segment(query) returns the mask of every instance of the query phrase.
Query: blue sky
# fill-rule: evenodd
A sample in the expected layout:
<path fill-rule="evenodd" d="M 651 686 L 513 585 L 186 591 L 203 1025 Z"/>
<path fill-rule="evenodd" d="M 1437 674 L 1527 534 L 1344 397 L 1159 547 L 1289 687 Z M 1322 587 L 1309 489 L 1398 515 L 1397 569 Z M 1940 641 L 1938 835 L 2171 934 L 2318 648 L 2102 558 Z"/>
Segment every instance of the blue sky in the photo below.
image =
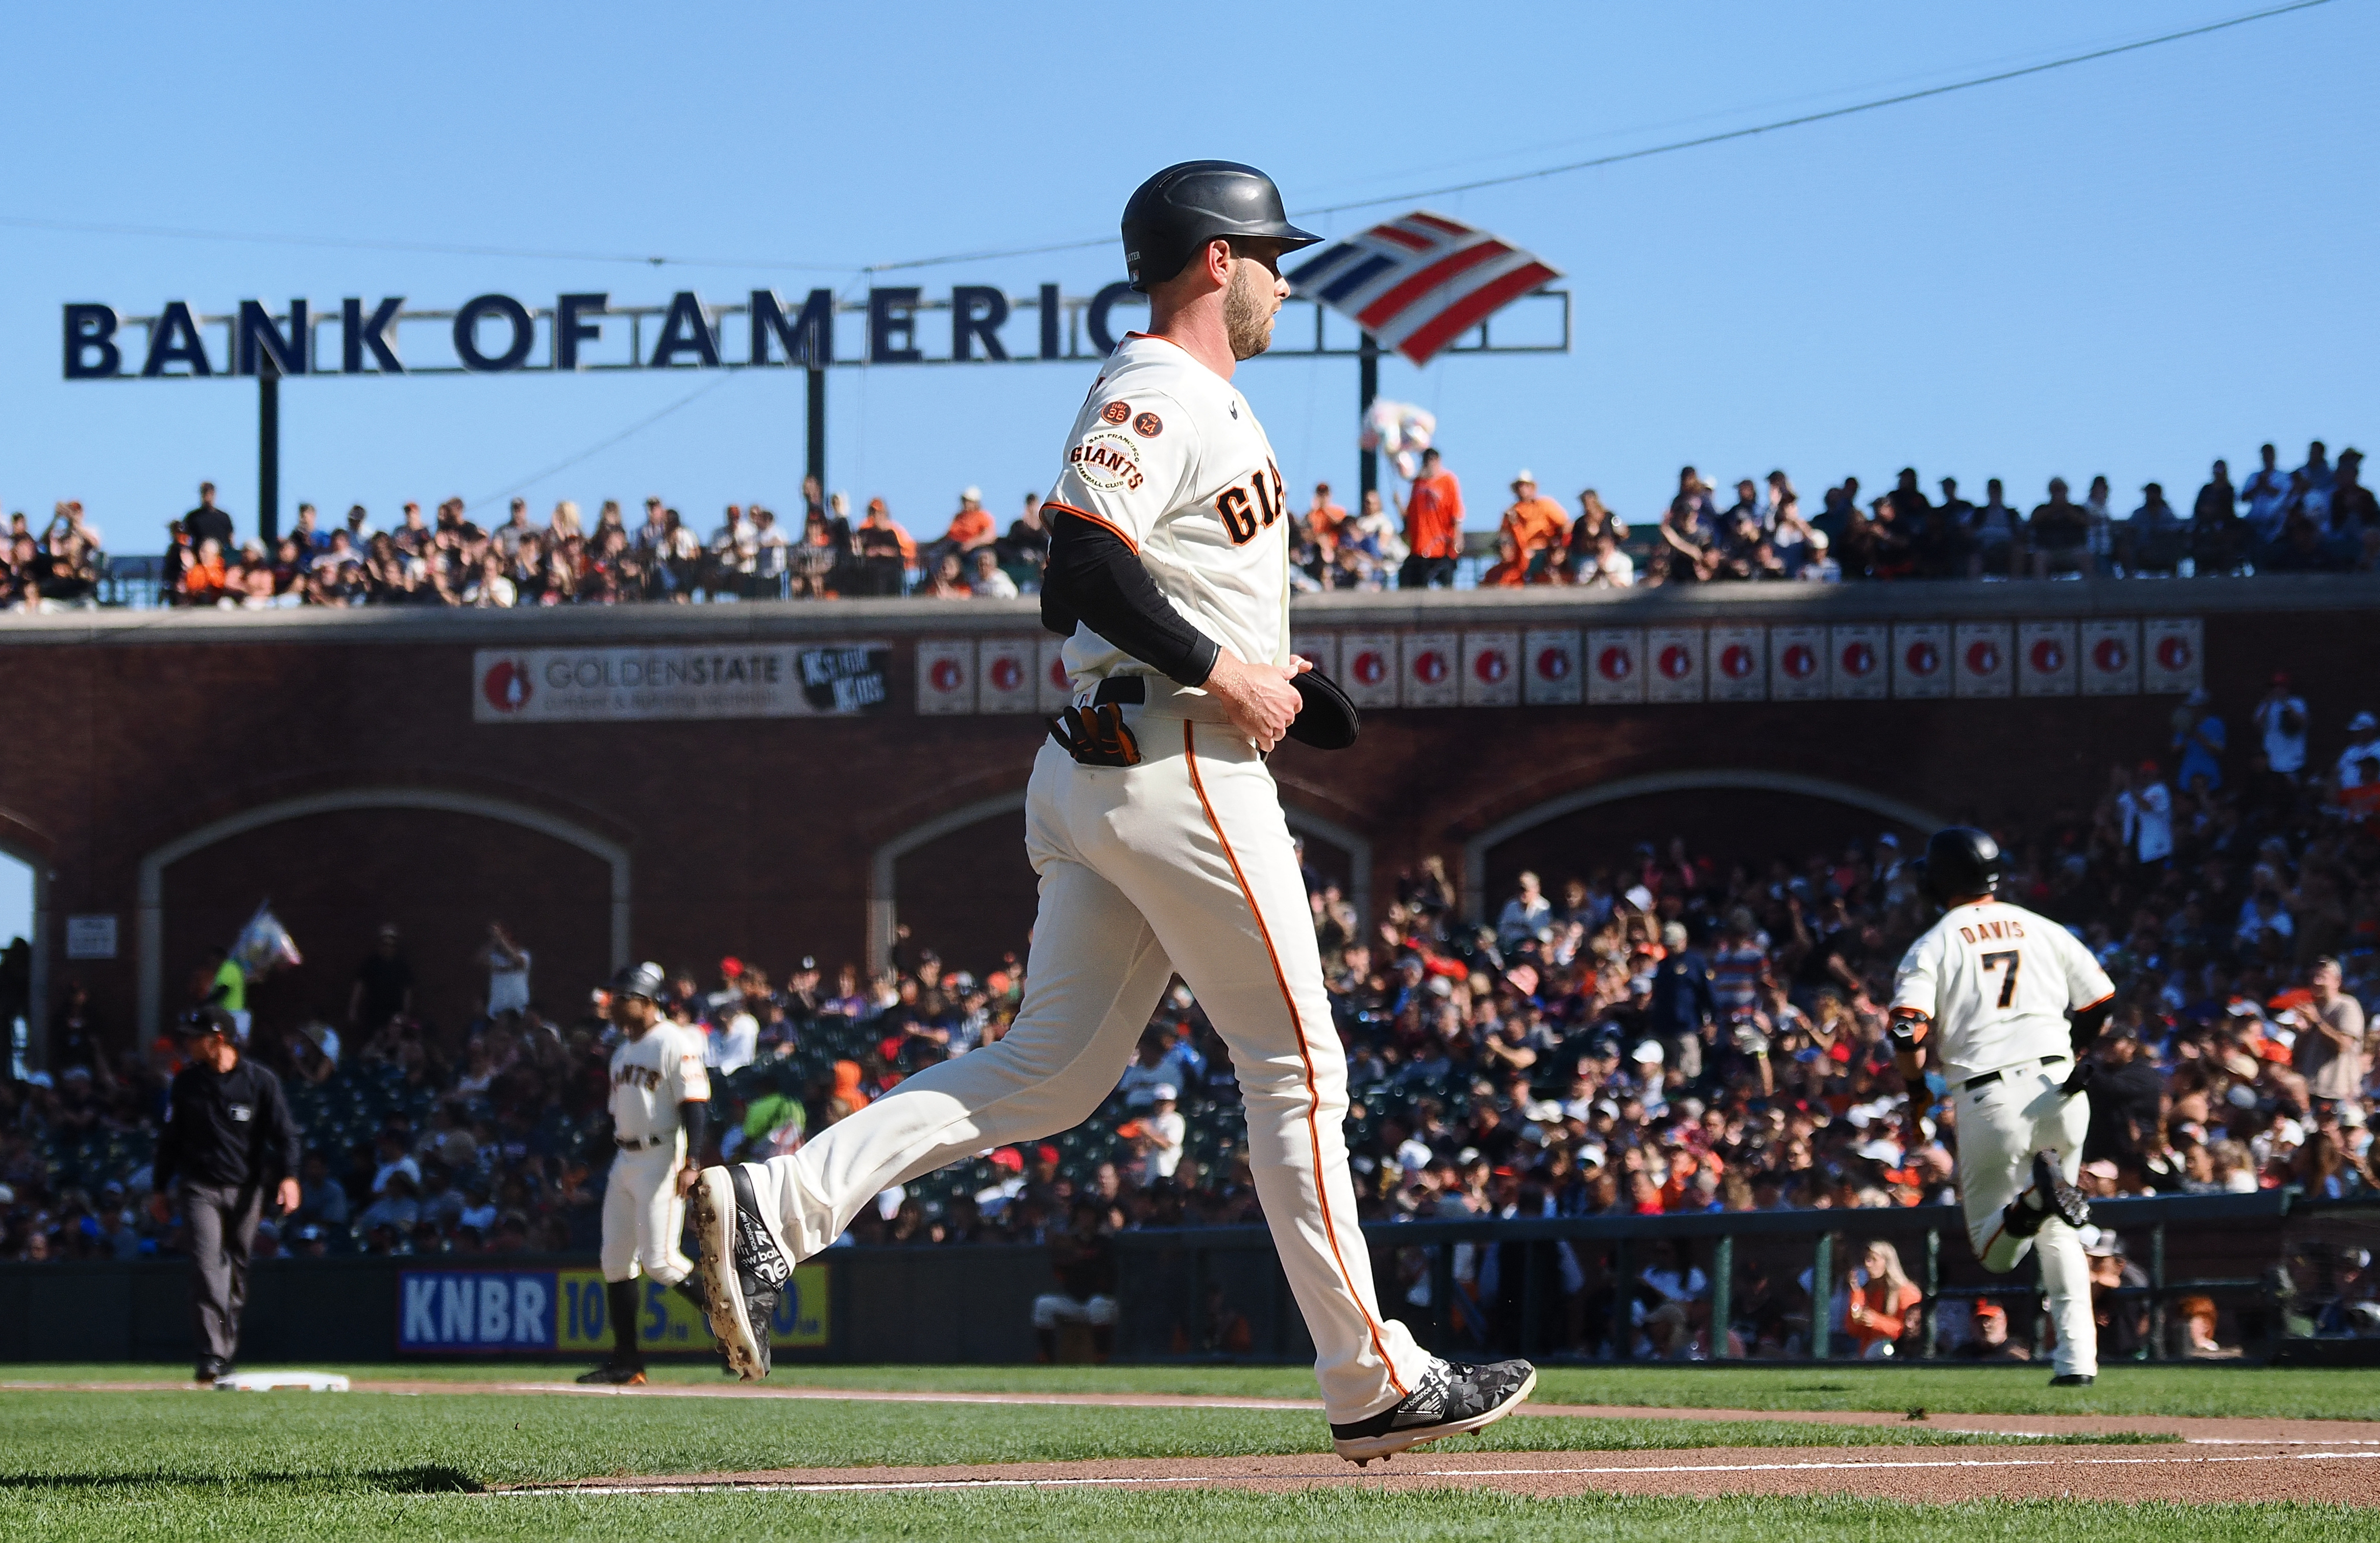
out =
<path fill-rule="evenodd" d="M 150 550 L 206 476 L 249 530 L 255 506 L 254 385 L 245 381 L 68 383 L 59 378 L 59 304 L 93 299 L 139 314 L 177 296 L 204 310 L 399 294 L 433 307 L 494 290 L 543 305 L 566 290 L 660 304 L 679 287 L 734 301 L 756 284 L 865 293 L 860 263 L 1110 235 L 1125 194 L 1161 163 L 1219 154 L 1271 169 L 1296 210 L 1564 161 L 1850 102 L 2222 18 L 2248 8 L 2188 4 L 1408 6 L 1226 8 L 1169 22 L 1093 6 L 27 6 L 0 17 L 0 45 L 18 66 L 0 107 L 13 155 L 0 217 L 739 261 L 688 267 L 212 242 L 0 226 L 0 505 L 34 512 L 79 496 L 119 551 Z M 2048 476 L 2110 476 L 2126 508 L 2150 477 L 2185 500 L 2213 455 L 2374 441 L 2377 102 L 2368 86 L 2380 11 L 2336 4 L 2052 74 L 1726 145 L 1430 201 L 1545 254 L 1578 295 L 1572 354 L 1386 368 L 1383 393 L 1429 406 L 1482 524 L 1522 464 L 1561 497 L 1593 484 L 1627 516 L 1650 515 L 1687 460 L 1727 480 L 1784 466 L 1810 496 L 1848 473 L 1875 487 L 1906 463 L 1971 486 L 1998 474 L 2030 505 Z M 697 401 L 523 490 L 536 506 L 662 493 L 706 531 L 731 500 L 795 507 L 804 450 L 798 374 L 299 380 L 284 386 L 284 504 L 365 502 L 384 524 L 404 498 L 491 497 L 717 382 Z M 832 378 L 830 482 L 938 534 L 961 485 L 980 483 L 999 513 L 1049 480 L 1087 366 L 839 370 Z M 1244 375 L 1293 483 L 1354 480 L 1354 364 L 1267 360 Z M 1120 275 L 1120 252 L 1098 248 L 955 265 L 880 281 L 1089 292 Z M 1392 203 L 1318 223 L 1342 233 L 1409 207 Z"/>

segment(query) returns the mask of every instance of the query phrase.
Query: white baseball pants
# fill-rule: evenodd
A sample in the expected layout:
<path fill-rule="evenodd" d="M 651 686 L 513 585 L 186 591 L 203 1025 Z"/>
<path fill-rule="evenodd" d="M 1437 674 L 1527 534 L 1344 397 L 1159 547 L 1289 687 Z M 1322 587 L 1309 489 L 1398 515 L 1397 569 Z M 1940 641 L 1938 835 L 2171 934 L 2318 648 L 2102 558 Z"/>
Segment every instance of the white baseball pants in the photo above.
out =
<path fill-rule="evenodd" d="M 1958 1184 L 1971 1240 L 1984 1267 L 1995 1272 L 2008 1272 L 2035 1249 L 2057 1340 L 2053 1362 L 2056 1374 L 2097 1374 L 2096 1334 L 2086 1259 L 2077 1232 L 2053 1214 L 2032 1238 L 2010 1236 L 2003 1229 L 2002 1211 L 2031 1182 L 2032 1159 L 2037 1151 L 2055 1150 L 2067 1183 L 2078 1182 L 2088 1117 L 2087 1099 L 2061 1091 L 2069 1064 L 2009 1072 L 1981 1088 L 1958 1093 Z"/>
<path fill-rule="evenodd" d="M 602 1207 L 600 1268 L 605 1282 L 631 1280 L 639 1271 L 666 1285 L 674 1285 L 692 1273 L 693 1263 L 680 1249 L 686 1221 L 686 1202 L 676 1192 L 674 1181 L 683 1158 L 684 1134 L 681 1130 L 674 1143 L 637 1151 L 618 1151 L 609 1175 Z"/>
<path fill-rule="evenodd" d="M 820 1253 L 880 1190 L 995 1146 L 1038 1138 L 1080 1123 L 1114 1089 L 1173 971 L 1179 970 L 1228 1044 L 1245 1103 L 1254 1178 L 1282 1265 L 1318 1350 L 1317 1375 L 1330 1419 L 1349 1423 L 1392 1406 L 1415 1387 L 1428 1359 L 1401 1323 L 1380 1317 L 1347 1166 L 1345 1061 L 1328 1006 L 1307 900 L 1272 777 L 1254 744 L 1230 727 L 1123 707 L 1144 759 L 1130 768 L 1085 767 L 1052 742 L 1043 742 L 1028 786 L 1027 853 L 1039 877 L 1039 909 L 1019 1016 L 1000 1042 L 922 1071 L 871 1105 L 753 1171 L 759 1194 L 773 1198 L 784 1248 L 797 1260 Z"/>

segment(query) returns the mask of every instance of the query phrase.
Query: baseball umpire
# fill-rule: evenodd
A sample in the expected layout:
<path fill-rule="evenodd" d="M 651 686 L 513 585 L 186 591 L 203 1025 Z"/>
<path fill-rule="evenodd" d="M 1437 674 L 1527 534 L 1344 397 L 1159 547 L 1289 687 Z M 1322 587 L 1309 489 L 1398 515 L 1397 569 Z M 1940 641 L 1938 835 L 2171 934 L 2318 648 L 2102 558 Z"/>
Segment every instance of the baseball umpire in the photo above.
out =
<path fill-rule="evenodd" d="M 1345 1078 L 1297 862 L 1265 755 L 1287 735 L 1327 749 L 1350 743 L 1359 727 L 1351 704 L 1291 655 L 1288 630 L 1288 502 L 1269 443 L 1232 378 L 1236 363 L 1265 351 L 1287 288 L 1280 259 L 1318 238 L 1289 223 L 1273 181 L 1246 164 L 1205 160 L 1167 167 L 1133 193 L 1121 222 L 1132 285 L 1150 297 L 1150 332 L 1131 334 L 1106 361 L 1069 434 L 1053 495 L 1042 621 L 1060 636 L 1075 695 L 1041 746 L 1028 784 L 1026 840 L 1041 898 L 1020 1015 L 1000 1043 L 925 1070 L 786 1157 L 705 1171 L 693 1202 L 712 1326 L 735 1369 L 750 1379 L 769 1368 L 758 1328 L 792 1264 L 832 1244 L 863 1203 L 884 1188 L 988 1148 L 1062 1129 L 1088 1116 L 1113 1086 L 1173 971 L 1183 974 L 1230 1045 L 1247 1107 L 1252 1168 L 1279 1256 L 1318 1350 L 1317 1371 L 1338 1453 L 1359 1463 L 1500 1419 L 1535 1386 L 1527 1362 L 1461 1368 L 1432 1357 L 1378 1309 L 1344 1151 Z"/>
<path fill-rule="evenodd" d="M 208 1385 L 233 1372 L 251 1251 L 267 1193 L 282 1215 L 299 1204 L 300 1139 L 278 1079 L 272 1071 L 240 1054 L 238 1028 L 227 1009 L 209 1005 L 188 1012 L 176 1025 L 191 1059 L 170 1084 L 168 1110 L 152 1164 L 152 1187 L 159 1195 L 178 1179 L 193 1264 L 192 1293 L 197 1341 L 196 1380 Z"/>
<path fill-rule="evenodd" d="M 609 1107 L 616 1150 L 603 1199 L 600 1258 L 615 1349 L 608 1362 L 578 1377 L 580 1383 L 636 1385 L 647 1380 L 638 1336 L 638 1306 L 635 1278 L 640 1272 L 703 1305 L 691 1278 L 694 1267 L 678 1247 L 686 1222 L 686 1196 L 696 1176 L 688 1159 L 699 1157 L 705 1140 L 710 1088 L 699 1040 L 663 1017 L 657 1002 L 666 985 L 661 966 L 648 961 L 622 970 L 613 982 L 609 1014 L 623 1038 L 611 1057 Z"/>
<path fill-rule="evenodd" d="M 2088 1204 L 2077 1186 L 2089 1115 L 2082 1091 L 2091 1074 L 2084 1054 L 2105 1027 L 2113 998 L 2113 983 L 2090 953 L 2060 924 L 1994 898 L 2003 862 L 1995 838 L 1979 830 L 1953 826 L 1932 836 L 1923 861 L 1923 887 L 1945 912 L 1910 948 L 1900 965 L 1890 1013 L 1890 1032 L 1901 1075 L 1914 1089 L 1926 1063 L 1937 1065 L 1957 1104 L 1957 1183 L 1973 1246 L 1986 1270 L 2005 1273 L 2034 1249 L 2057 1335 L 2052 1386 L 2088 1386 L 2096 1377 L 2096 1334 L 2086 1258 L 2077 1230 L 2088 1222 Z"/>

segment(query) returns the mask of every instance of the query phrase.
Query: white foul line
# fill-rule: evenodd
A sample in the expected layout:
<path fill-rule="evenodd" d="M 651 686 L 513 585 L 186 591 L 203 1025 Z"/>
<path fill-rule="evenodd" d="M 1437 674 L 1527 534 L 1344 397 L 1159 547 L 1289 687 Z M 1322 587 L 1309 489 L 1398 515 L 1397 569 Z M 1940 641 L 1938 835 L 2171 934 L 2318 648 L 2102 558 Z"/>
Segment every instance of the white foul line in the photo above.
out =
<path fill-rule="evenodd" d="M 2178 1457 L 2096 1457 L 1855 1461 L 1723 1465 L 1596 1465 L 1489 1469 L 1402 1470 L 1379 1476 L 1402 1478 L 1466 1478 L 1513 1477 L 1877 1471 L 1924 1469 L 1989 1469 L 2076 1465 L 2157 1465 L 2380 1459 L 2380 1452 L 2358 1451 Z M 606 1496 L 696 1494 L 745 1491 L 824 1494 L 979 1489 L 1045 1489 L 1080 1487 L 1119 1487 L 1311 1480 L 1334 1475 L 1241 1473 L 1170 1476 L 1103 1476 L 1038 1478 L 966 1478 L 893 1481 L 766 1481 L 566 1487 L 507 1489 L 498 1494 Z M 1339 1477 L 1376 1477 L 1341 1474 Z"/>

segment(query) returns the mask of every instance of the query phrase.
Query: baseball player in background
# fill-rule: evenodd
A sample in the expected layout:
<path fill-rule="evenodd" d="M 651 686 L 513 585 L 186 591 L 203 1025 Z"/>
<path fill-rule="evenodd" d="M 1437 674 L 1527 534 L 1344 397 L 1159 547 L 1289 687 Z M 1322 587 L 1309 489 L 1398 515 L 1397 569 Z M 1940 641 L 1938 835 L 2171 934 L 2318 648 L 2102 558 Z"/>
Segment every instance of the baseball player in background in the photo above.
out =
<path fill-rule="evenodd" d="M 1235 364 L 1266 350 L 1287 286 L 1279 259 L 1318 238 L 1290 224 L 1272 180 L 1245 164 L 1204 160 L 1168 167 L 1135 191 L 1123 214 L 1123 245 L 1134 287 L 1150 296 L 1150 331 L 1130 335 L 1107 360 L 1071 428 L 1046 514 L 1052 542 L 1041 602 L 1044 625 L 1061 634 L 1075 696 L 1041 747 L 1028 783 L 1026 839 L 1041 896 L 1020 1014 L 999 1043 L 927 1069 L 787 1157 L 704 1171 L 693 1199 L 711 1324 L 732 1365 L 748 1380 L 769 1369 L 761 1325 L 794 1262 L 818 1254 L 878 1192 L 986 1149 L 1068 1128 L 1091 1114 L 1112 1089 L 1173 971 L 1183 974 L 1229 1044 L 1247 1108 L 1251 1166 L 1280 1258 L 1318 1350 L 1317 1371 L 1338 1453 L 1358 1463 L 1500 1419 L 1535 1386 L 1526 1361 L 1459 1368 L 1430 1356 L 1378 1308 L 1343 1148 L 1346 1082 L 1298 865 L 1265 755 L 1287 734 L 1329 749 L 1354 740 L 1353 705 L 1289 652 L 1287 536 L 1293 519 L 1269 440 L 1232 380 Z"/>
<path fill-rule="evenodd" d="M 703 1150 L 710 1091 L 700 1036 L 666 1019 L 658 1004 L 666 979 L 659 965 L 648 962 L 623 969 L 613 982 L 609 1014 L 623 1038 L 611 1057 L 609 1108 L 617 1150 L 603 1197 L 600 1260 L 615 1347 L 609 1362 L 578 1377 L 580 1383 L 636 1385 L 646 1381 L 642 1353 L 638 1342 L 638 1304 L 635 1279 L 639 1271 L 703 1306 L 691 1262 L 678 1247 L 686 1224 L 686 1197 L 697 1175 L 687 1160 Z"/>
<path fill-rule="evenodd" d="M 1889 1029 L 1901 1075 L 1914 1090 L 1927 1063 L 1937 1066 L 1956 1103 L 1957 1183 L 1973 1246 L 1986 1270 L 2005 1273 L 2035 1250 L 2057 1337 L 2052 1386 L 2089 1386 L 2096 1373 L 2096 1338 L 2087 1263 L 2077 1230 L 2088 1223 L 2088 1205 L 2077 1184 L 2088 1117 L 2086 1051 L 2108 1019 L 2114 984 L 2089 952 L 2061 925 L 1993 897 L 2001 874 L 2001 852 L 1991 836 L 1957 826 L 1934 834 L 1923 861 L 1923 887 L 1945 910 L 1940 921 L 1913 943 L 1899 966 Z"/>

